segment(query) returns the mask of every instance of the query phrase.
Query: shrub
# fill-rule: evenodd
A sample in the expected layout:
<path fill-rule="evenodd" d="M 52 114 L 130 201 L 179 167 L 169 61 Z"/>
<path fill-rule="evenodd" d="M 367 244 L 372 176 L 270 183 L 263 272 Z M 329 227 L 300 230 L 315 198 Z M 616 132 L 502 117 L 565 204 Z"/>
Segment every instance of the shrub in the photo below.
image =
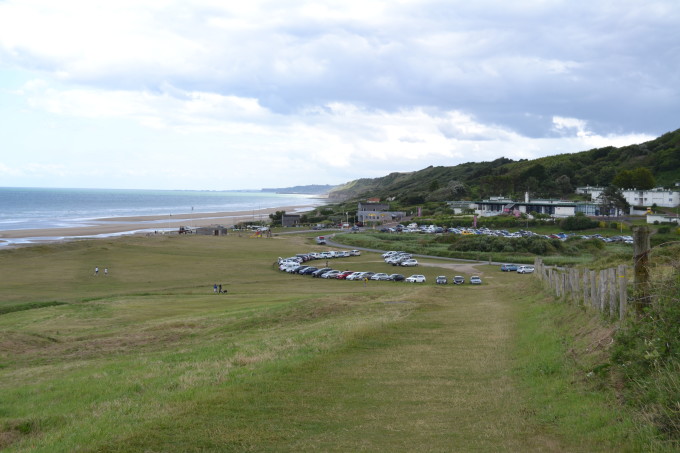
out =
<path fill-rule="evenodd" d="M 646 309 L 642 318 L 629 320 L 615 335 L 615 345 L 612 351 L 612 360 L 623 377 L 626 395 L 629 402 L 642 408 L 649 414 L 661 432 L 677 443 L 680 439 L 680 408 L 677 403 L 680 399 L 680 380 L 677 375 L 680 370 L 680 264 L 676 260 L 672 266 L 673 270 L 662 282 L 655 285 L 653 290 L 655 298 L 654 305 Z"/>
<path fill-rule="evenodd" d="M 560 226 L 565 230 L 573 231 L 576 230 L 582 230 L 594 228 L 598 226 L 598 221 L 590 219 L 582 213 L 578 213 L 577 215 L 568 217 L 564 219 L 560 222 Z"/>

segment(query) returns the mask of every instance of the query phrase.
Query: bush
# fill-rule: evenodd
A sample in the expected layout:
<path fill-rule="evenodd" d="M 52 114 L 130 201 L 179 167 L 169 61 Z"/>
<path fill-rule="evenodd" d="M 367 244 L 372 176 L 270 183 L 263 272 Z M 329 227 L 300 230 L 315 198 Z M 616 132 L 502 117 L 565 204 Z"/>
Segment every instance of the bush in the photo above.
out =
<path fill-rule="evenodd" d="M 598 221 L 589 218 L 581 213 L 579 213 L 575 216 L 571 216 L 564 219 L 560 222 L 560 226 L 565 230 L 573 231 L 576 230 L 584 230 L 598 227 Z"/>
<path fill-rule="evenodd" d="M 642 318 L 629 320 L 615 335 L 615 345 L 612 351 L 612 360 L 623 377 L 626 395 L 629 402 L 645 410 L 651 417 L 661 432 L 676 442 L 680 441 L 680 380 L 677 375 L 680 370 L 680 264 L 676 260 L 672 267 L 673 272 L 661 282 L 656 284 L 654 288 L 655 304 L 645 310 Z"/>

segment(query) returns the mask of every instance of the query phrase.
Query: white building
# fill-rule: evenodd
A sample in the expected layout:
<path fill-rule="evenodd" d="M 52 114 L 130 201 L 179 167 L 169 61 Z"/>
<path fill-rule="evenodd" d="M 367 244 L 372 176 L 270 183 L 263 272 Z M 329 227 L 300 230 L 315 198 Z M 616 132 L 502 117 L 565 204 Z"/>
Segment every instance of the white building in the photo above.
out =
<path fill-rule="evenodd" d="M 519 216 L 522 214 L 530 214 L 533 212 L 540 214 L 546 214 L 556 218 L 561 218 L 574 216 L 576 211 L 576 203 L 574 202 L 559 200 L 546 200 L 540 199 L 530 200 L 527 192 L 524 202 L 518 202 L 502 197 L 490 197 L 490 199 L 476 202 L 477 207 L 476 214 L 482 216 L 493 216 L 502 214 Z"/>
<path fill-rule="evenodd" d="M 643 190 L 629 189 L 621 191 L 622 195 L 631 206 L 639 206 L 650 207 L 655 204 L 660 207 L 675 207 L 680 205 L 680 191 L 675 191 L 662 188 L 653 188 L 655 189 Z M 583 194 L 590 194 L 592 201 L 596 201 L 605 189 L 602 187 L 592 187 L 588 186 L 577 188 L 576 192 Z"/>

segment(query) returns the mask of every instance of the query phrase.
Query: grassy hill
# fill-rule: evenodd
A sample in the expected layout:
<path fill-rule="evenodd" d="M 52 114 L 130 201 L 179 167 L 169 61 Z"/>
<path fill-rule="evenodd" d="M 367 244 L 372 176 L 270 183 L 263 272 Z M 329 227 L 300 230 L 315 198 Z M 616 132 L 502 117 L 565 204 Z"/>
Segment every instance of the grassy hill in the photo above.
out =
<path fill-rule="evenodd" d="M 560 197 L 570 195 L 577 186 L 593 185 L 604 186 L 609 185 L 619 171 L 635 169 L 641 167 L 649 169 L 660 186 L 671 186 L 680 179 L 680 129 L 648 142 L 617 148 L 612 146 L 575 153 L 550 156 L 532 160 L 515 161 L 502 157 L 491 162 L 466 163 L 450 167 L 431 167 L 408 173 L 393 173 L 380 178 L 355 180 L 333 189 L 330 193 L 331 199 L 339 201 L 369 197 L 394 198 L 398 201 L 407 204 L 456 199 L 478 199 L 492 195 L 521 196 L 527 189 L 536 197 Z"/>

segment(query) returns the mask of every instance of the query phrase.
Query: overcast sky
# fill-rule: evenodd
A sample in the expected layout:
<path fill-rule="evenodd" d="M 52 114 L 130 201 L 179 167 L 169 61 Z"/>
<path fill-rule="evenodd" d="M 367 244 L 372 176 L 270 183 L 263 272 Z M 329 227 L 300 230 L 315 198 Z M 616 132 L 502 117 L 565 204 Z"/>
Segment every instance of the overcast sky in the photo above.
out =
<path fill-rule="evenodd" d="M 0 0 L 0 186 L 190 189 L 254 189 L 309 184 L 337 184 L 360 178 L 503 157 L 521 159 L 643 142 L 680 127 L 680 8 L 678 0 L 526 0 L 274 1 L 50 0 Z"/>

